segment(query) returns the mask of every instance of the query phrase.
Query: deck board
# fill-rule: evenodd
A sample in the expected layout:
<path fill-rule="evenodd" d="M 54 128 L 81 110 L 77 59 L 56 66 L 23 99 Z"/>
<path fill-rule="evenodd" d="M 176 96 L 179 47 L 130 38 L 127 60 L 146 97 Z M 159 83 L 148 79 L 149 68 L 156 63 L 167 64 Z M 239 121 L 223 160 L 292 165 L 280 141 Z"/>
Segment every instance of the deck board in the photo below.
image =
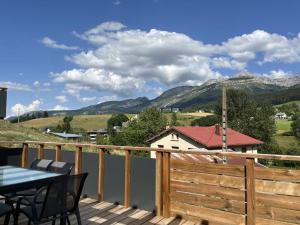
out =
<path fill-rule="evenodd" d="M 81 199 L 80 206 L 80 210 L 82 225 L 100 225 L 98 224 L 107 225 L 156 225 L 179 225 L 186 221 L 173 217 L 169 218 L 165 218 L 161 216 L 156 216 L 151 212 L 139 209 L 127 208 L 121 205 L 115 205 L 111 203 L 105 202 L 100 202 L 100 203 L 93 199 L 89 198 Z M 27 225 L 27 219 L 22 215 L 19 220 L 19 225 Z M 70 220 L 71 224 L 77 225 L 76 217 L 71 215 Z M 0 224 L 3 224 L 3 219 L 5 218 L 0 218 Z M 10 225 L 14 224 L 13 223 L 13 219 L 11 218 Z M 45 225 L 49 225 L 52 223 L 45 223 Z M 55 223 L 59 225 L 59 220 Z"/>

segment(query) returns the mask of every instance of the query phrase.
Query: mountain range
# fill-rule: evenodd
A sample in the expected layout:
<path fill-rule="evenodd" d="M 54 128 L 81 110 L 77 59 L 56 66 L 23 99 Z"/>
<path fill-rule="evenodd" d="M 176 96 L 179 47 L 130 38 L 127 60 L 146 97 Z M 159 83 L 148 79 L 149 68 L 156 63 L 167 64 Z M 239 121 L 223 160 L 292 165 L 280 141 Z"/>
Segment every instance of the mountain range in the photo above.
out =
<path fill-rule="evenodd" d="M 263 76 L 259 76 L 244 72 L 235 76 L 225 79 L 210 80 L 204 83 L 200 86 L 181 86 L 170 89 L 164 92 L 159 96 L 153 99 L 149 99 L 146 97 L 139 97 L 135 99 L 128 99 L 120 101 L 109 101 L 75 110 L 52 111 L 48 111 L 49 116 L 64 115 L 100 114 L 121 113 L 135 113 L 149 107 L 166 108 L 176 107 L 182 110 L 197 109 L 212 108 L 217 100 L 221 95 L 221 90 L 224 85 L 228 88 L 234 88 L 243 90 L 253 97 L 258 103 L 263 103 L 267 102 L 275 104 L 280 104 L 289 101 L 296 100 L 300 100 L 300 75 L 281 78 L 274 78 Z"/>

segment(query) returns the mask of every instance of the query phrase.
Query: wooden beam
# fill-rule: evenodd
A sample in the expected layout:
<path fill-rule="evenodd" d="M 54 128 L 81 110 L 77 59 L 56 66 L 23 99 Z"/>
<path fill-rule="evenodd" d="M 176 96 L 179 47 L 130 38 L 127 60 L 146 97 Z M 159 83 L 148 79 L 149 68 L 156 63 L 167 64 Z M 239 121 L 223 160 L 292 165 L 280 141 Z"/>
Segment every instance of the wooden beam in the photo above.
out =
<path fill-rule="evenodd" d="M 155 197 L 156 215 L 158 216 L 162 216 L 162 200 L 163 196 L 162 181 L 163 176 L 162 172 L 163 172 L 162 168 L 163 162 L 162 164 L 162 159 L 163 157 L 161 152 L 156 152 L 156 182 Z"/>
<path fill-rule="evenodd" d="M 29 148 L 27 143 L 23 143 L 22 157 L 22 161 L 21 164 L 23 168 L 27 168 L 28 166 L 28 150 Z"/>
<path fill-rule="evenodd" d="M 98 201 L 103 201 L 104 199 L 104 180 L 105 160 L 105 149 L 100 149 L 99 153 L 98 176 Z"/>
<path fill-rule="evenodd" d="M 56 145 L 56 149 L 54 150 L 56 150 L 55 155 L 55 160 L 57 161 L 61 161 L 61 154 L 62 146 L 60 145 Z"/>
<path fill-rule="evenodd" d="M 75 174 L 80 174 L 82 170 L 82 148 L 81 146 L 77 146 L 75 156 Z"/>
<path fill-rule="evenodd" d="M 256 204 L 255 197 L 256 199 L 255 192 L 255 172 L 254 168 L 255 164 L 255 159 L 253 158 L 247 158 L 246 161 L 246 171 L 245 169 L 246 175 L 246 210 L 247 214 L 246 219 L 246 225 L 255 225 L 256 221 L 255 216 L 256 212 L 255 211 Z"/>
<path fill-rule="evenodd" d="M 44 144 L 39 144 L 39 146 L 37 154 L 37 159 L 43 159 L 44 157 Z"/>
<path fill-rule="evenodd" d="M 164 152 L 163 155 L 163 217 L 170 217 L 170 153 L 168 152 Z"/>
<path fill-rule="evenodd" d="M 124 195 L 124 205 L 126 208 L 130 207 L 131 203 L 131 161 L 130 150 L 126 150 L 125 153 L 125 178 Z"/>

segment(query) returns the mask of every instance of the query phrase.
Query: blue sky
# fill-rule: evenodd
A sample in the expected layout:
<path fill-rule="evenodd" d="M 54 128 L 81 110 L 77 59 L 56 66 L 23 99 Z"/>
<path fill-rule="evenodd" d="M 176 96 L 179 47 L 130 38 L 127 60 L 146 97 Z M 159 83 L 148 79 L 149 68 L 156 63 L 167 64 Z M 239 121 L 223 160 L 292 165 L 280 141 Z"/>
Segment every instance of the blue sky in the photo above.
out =
<path fill-rule="evenodd" d="M 189 0 L 93 0 L 81 1 L 77 0 L 28 1 L 3 0 L 0 4 L 0 85 L 9 87 L 8 104 L 8 115 L 14 115 L 18 110 L 22 113 L 31 110 L 74 109 L 104 101 L 145 96 L 152 98 L 169 88 L 180 85 L 199 85 L 207 80 L 230 76 L 246 71 L 268 77 L 284 77 L 299 74 L 300 50 L 300 13 L 300 1 L 295 0 L 277 1 L 209 0 L 205 1 Z"/>

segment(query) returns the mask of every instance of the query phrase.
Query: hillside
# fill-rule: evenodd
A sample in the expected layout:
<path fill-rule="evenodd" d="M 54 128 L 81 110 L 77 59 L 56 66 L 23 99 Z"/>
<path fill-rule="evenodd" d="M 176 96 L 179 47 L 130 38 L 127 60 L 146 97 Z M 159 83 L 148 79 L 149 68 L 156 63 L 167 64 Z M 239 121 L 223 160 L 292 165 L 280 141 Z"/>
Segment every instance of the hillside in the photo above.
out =
<path fill-rule="evenodd" d="M 43 141 L 41 142 L 53 141 L 62 142 L 62 140 L 50 135 L 45 134 L 41 133 L 38 129 L 30 128 L 23 127 L 22 125 L 12 124 L 5 121 L 0 121 L 0 141 Z"/>
<path fill-rule="evenodd" d="M 123 113 L 136 113 L 146 108 L 153 107 L 161 108 L 168 107 L 177 107 L 183 110 L 206 108 L 204 107 L 212 108 L 215 103 L 220 96 L 222 87 L 225 85 L 229 88 L 241 89 L 245 91 L 255 99 L 259 103 L 264 103 L 268 102 L 274 104 L 281 104 L 290 101 L 295 101 L 300 100 L 300 76 L 288 77 L 287 78 L 273 79 L 262 76 L 257 76 L 247 73 L 243 73 L 228 79 L 210 80 L 200 86 L 182 86 L 173 88 L 166 91 L 156 98 L 150 100 L 145 97 L 141 97 L 134 99 L 128 99 L 120 101 L 109 101 L 75 110 L 61 111 L 50 111 L 48 112 L 50 116 L 69 115 L 93 115 L 100 114 Z"/>
<path fill-rule="evenodd" d="M 101 128 L 105 128 L 107 124 L 107 120 L 111 117 L 111 114 L 107 114 L 103 115 L 75 115 L 70 125 L 74 128 L 89 130 L 93 130 Z M 31 120 L 19 123 L 24 127 L 28 128 L 33 127 L 38 129 L 42 129 L 48 127 L 52 127 L 57 125 L 63 120 L 63 116 L 58 116 L 56 117 L 52 117 L 36 119 Z M 212 114 L 206 113 L 177 113 L 177 117 L 178 123 L 182 124 L 183 125 L 190 125 L 190 122 L 195 119 L 201 117 L 206 116 Z M 169 113 L 165 113 L 165 114 L 170 121 L 171 114 Z M 133 116 L 135 114 L 126 114 L 129 118 Z"/>

